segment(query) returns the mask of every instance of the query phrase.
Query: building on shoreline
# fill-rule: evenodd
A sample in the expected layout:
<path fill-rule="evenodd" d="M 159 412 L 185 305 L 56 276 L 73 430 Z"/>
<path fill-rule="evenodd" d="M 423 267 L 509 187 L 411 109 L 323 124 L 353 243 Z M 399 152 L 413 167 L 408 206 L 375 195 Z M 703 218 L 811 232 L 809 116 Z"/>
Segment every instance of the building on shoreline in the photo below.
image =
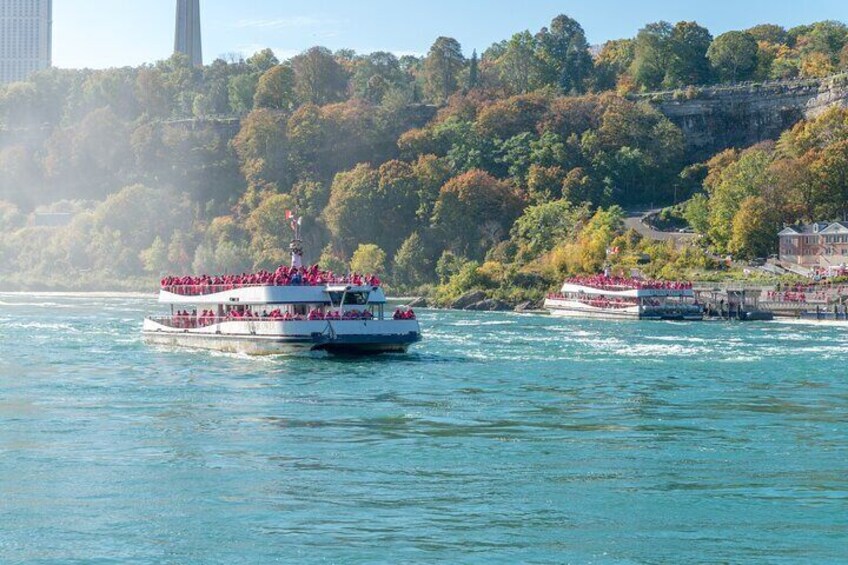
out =
<path fill-rule="evenodd" d="M 788 226 L 778 233 L 779 239 L 779 257 L 781 261 L 795 264 L 808 268 L 823 268 L 834 267 L 848 264 L 848 222 L 819 222 L 811 224 Z"/>
<path fill-rule="evenodd" d="M 181 53 L 186 55 L 194 66 L 203 66 L 199 0 L 177 0 L 176 15 L 175 45 L 174 49 L 175 53 Z"/>
<path fill-rule="evenodd" d="M 34 72 L 49 68 L 52 63 L 52 0 L 0 0 L 0 84 L 22 81 Z"/>

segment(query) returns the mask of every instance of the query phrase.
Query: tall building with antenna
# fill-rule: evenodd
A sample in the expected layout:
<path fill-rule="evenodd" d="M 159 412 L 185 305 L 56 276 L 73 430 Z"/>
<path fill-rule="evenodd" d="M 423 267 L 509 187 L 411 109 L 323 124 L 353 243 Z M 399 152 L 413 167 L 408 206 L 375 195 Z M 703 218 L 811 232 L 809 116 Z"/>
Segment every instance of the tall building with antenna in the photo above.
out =
<path fill-rule="evenodd" d="M 24 80 L 34 72 L 49 68 L 52 63 L 52 0 L 0 0 L 0 84 Z"/>
<path fill-rule="evenodd" d="M 176 15 L 175 52 L 187 55 L 192 64 L 196 66 L 203 66 L 201 34 L 200 11 L 199 0 L 177 0 Z"/>

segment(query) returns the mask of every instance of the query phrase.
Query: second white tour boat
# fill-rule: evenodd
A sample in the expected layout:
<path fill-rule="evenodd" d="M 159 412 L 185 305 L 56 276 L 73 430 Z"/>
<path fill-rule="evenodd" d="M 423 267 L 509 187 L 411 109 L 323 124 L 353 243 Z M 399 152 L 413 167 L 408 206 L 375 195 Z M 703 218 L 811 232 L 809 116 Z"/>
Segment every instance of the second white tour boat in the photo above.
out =
<path fill-rule="evenodd" d="M 647 320 L 681 320 L 694 321 L 703 319 L 703 307 L 697 301 L 690 283 L 680 282 L 650 281 L 598 275 L 593 277 L 578 277 L 565 281 L 559 292 L 548 296 L 545 302 L 545 307 L 552 315 L 574 317 Z"/>

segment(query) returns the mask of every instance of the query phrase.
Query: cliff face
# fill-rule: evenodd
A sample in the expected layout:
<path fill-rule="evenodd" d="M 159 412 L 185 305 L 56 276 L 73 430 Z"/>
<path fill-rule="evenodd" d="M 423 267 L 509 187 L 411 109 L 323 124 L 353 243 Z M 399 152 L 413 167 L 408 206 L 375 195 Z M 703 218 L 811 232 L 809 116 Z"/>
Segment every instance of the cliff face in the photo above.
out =
<path fill-rule="evenodd" d="M 774 139 L 801 119 L 814 117 L 832 106 L 848 106 L 848 75 L 838 75 L 822 79 L 761 83 L 728 87 L 692 88 L 683 91 L 667 92 L 641 95 L 638 99 L 647 100 L 683 130 L 692 160 L 702 160 L 721 150 L 731 147 L 746 147 L 765 140 Z"/>

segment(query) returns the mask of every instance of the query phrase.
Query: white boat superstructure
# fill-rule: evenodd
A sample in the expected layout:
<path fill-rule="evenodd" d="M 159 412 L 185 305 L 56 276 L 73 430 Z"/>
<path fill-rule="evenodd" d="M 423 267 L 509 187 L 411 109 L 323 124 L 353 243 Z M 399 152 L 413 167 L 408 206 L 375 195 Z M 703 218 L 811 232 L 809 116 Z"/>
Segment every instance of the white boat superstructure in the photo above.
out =
<path fill-rule="evenodd" d="M 144 319 L 143 338 L 150 344 L 190 347 L 256 355 L 285 353 L 307 350 L 346 354 L 370 354 L 407 351 L 408 346 L 421 340 L 420 326 L 412 310 L 398 310 L 388 314 L 386 296 L 377 278 L 352 275 L 337 277 L 319 270 L 302 267 L 300 241 L 292 243 L 292 268 L 281 267 L 273 273 L 264 272 L 254 275 L 211 277 L 188 277 L 163 279 L 158 302 L 171 308 L 169 315 Z"/>
<path fill-rule="evenodd" d="M 144 338 L 152 344 L 183 346 L 251 354 L 272 354 L 308 350 L 350 354 L 367 353 L 405 352 L 409 346 L 422 338 L 418 321 L 413 317 L 398 319 L 386 313 L 386 298 L 381 287 L 329 284 L 321 286 L 255 286 L 201 294 L 194 288 L 162 289 L 158 302 L 171 306 L 171 315 L 146 318 L 143 327 Z"/>
<path fill-rule="evenodd" d="M 592 277 L 584 279 L 573 279 L 565 282 L 559 293 L 549 295 L 545 302 L 545 307 L 551 314 L 559 316 L 616 319 L 658 320 L 703 320 L 703 306 L 697 303 L 691 285 L 687 283 L 648 282 L 631 279 Z"/>

